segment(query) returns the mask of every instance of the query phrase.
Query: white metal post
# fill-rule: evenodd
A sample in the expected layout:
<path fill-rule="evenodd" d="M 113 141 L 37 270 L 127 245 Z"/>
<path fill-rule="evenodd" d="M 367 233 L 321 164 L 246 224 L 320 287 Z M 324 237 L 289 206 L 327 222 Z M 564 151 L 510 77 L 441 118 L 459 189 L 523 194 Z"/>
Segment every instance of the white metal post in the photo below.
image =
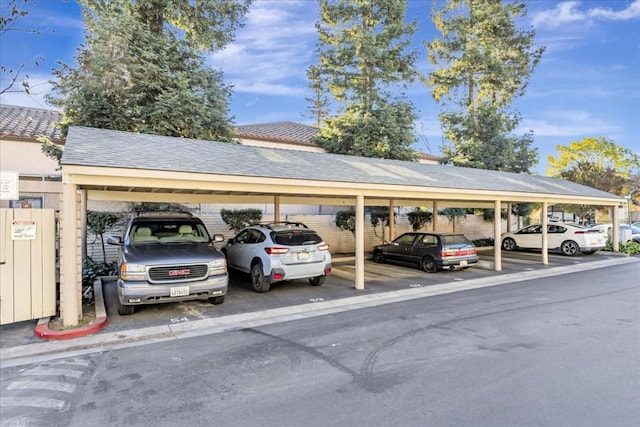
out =
<path fill-rule="evenodd" d="M 355 226 L 356 250 L 355 259 L 356 257 L 355 280 L 355 288 L 358 290 L 364 290 L 364 215 L 364 195 L 358 195 L 356 199 Z"/>
<path fill-rule="evenodd" d="M 501 200 L 495 200 L 494 203 L 494 271 L 502 271 L 501 248 Z"/>
<path fill-rule="evenodd" d="M 542 235 L 541 233 L 542 241 L 542 262 L 544 266 L 548 264 L 548 218 L 547 212 L 548 208 L 548 202 L 544 201 L 542 205 L 541 213 Z"/>
<path fill-rule="evenodd" d="M 62 297 L 61 312 L 64 327 L 77 325 L 79 321 L 79 311 L 78 309 L 79 297 L 77 290 L 78 264 L 77 259 L 78 253 L 77 238 L 78 240 L 77 227 L 78 222 L 77 211 L 77 204 L 78 200 L 77 189 L 77 185 L 68 183 L 63 183 L 63 231 L 62 235 L 63 241 L 61 248 L 63 252 L 61 258 L 62 268 L 61 299 Z"/>

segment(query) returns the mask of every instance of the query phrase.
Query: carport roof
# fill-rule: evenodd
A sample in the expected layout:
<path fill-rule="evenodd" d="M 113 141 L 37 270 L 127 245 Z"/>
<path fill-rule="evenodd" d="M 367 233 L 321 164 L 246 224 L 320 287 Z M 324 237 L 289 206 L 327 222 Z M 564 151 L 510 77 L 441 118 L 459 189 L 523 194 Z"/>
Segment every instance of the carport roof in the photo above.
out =
<path fill-rule="evenodd" d="M 611 205 L 622 202 L 619 196 L 560 179 L 541 176 L 402 161 L 239 145 L 235 144 L 81 127 L 70 127 L 61 162 L 63 166 L 85 166 L 156 171 L 168 171 L 250 177 L 255 181 L 259 178 L 270 178 L 370 185 L 423 187 L 426 191 L 430 188 L 445 188 L 465 192 L 484 192 L 530 194 L 533 202 L 543 196 L 567 196 L 571 199 L 582 198 L 601 201 Z"/>

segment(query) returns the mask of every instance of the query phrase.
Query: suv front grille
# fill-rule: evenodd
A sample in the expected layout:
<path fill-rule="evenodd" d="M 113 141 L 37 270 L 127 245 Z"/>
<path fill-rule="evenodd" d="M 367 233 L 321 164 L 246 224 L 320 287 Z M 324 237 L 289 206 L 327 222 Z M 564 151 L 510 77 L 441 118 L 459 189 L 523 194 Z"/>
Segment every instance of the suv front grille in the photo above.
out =
<path fill-rule="evenodd" d="M 158 282 L 158 283 L 190 281 L 195 280 L 200 280 L 206 278 L 208 273 L 208 264 L 197 264 L 195 265 L 183 265 L 171 266 L 153 267 L 149 269 L 149 278 L 152 283 Z"/>

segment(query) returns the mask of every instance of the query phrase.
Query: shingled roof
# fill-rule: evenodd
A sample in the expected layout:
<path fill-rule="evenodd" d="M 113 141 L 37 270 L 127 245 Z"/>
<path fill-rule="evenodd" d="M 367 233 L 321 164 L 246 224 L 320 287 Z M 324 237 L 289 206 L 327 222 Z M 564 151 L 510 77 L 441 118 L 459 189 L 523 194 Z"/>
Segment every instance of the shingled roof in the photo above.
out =
<path fill-rule="evenodd" d="M 62 113 L 57 111 L 17 106 L 5 105 L 0 105 L 0 137 L 28 140 L 34 140 L 43 135 L 49 138 L 54 142 L 60 143 L 64 141 L 60 128 L 56 125 L 62 118 Z"/>
<path fill-rule="evenodd" d="M 427 188 L 443 188 L 465 190 L 487 194 L 496 193 L 508 197 L 517 193 L 531 195 L 533 200 L 548 196 L 561 196 L 580 197 L 617 201 L 619 196 L 561 179 L 541 176 L 383 159 L 258 147 L 236 144 L 115 131 L 82 127 L 71 127 L 61 163 L 65 166 L 70 165 L 153 170 L 241 176 L 252 178 L 276 178 L 298 180 L 340 182 L 351 185 L 364 184 L 395 185 Z"/>

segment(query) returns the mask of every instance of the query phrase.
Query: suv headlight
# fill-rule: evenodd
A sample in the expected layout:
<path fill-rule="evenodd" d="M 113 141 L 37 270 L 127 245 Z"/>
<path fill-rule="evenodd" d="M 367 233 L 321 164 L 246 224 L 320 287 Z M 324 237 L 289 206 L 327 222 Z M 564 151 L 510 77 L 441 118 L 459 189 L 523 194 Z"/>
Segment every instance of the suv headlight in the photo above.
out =
<path fill-rule="evenodd" d="M 223 274 L 227 272 L 227 265 L 226 258 L 216 260 L 208 262 L 209 268 L 209 275 L 216 275 Z"/>
<path fill-rule="evenodd" d="M 128 263 L 123 263 L 120 271 L 122 280 L 146 280 L 146 269 L 145 265 Z"/>

